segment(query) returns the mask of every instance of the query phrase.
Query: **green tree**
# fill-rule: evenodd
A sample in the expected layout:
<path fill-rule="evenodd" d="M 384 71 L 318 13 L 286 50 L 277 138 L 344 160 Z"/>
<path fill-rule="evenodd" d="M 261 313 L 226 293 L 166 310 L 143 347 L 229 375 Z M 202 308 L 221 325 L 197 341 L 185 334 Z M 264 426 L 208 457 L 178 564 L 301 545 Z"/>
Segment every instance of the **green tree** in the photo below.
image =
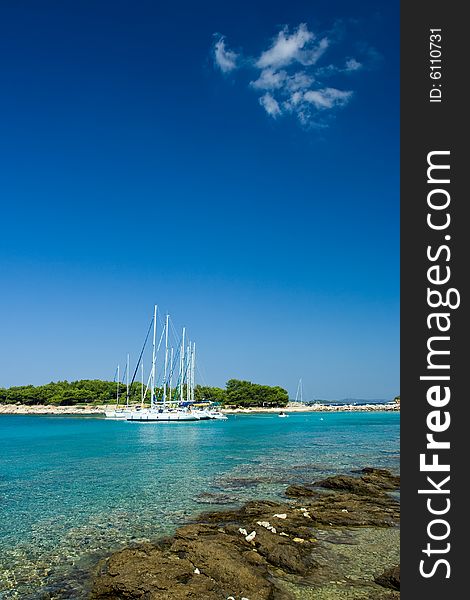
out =
<path fill-rule="evenodd" d="M 284 407 L 288 402 L 288 394 L 286 390 L 278 386 L 273 387 L 257 384 L 247 381 L 232 379 L 227 382 L 226 387 L 227 403 L 239 406 L 251 407 L 274 406 Z"/>

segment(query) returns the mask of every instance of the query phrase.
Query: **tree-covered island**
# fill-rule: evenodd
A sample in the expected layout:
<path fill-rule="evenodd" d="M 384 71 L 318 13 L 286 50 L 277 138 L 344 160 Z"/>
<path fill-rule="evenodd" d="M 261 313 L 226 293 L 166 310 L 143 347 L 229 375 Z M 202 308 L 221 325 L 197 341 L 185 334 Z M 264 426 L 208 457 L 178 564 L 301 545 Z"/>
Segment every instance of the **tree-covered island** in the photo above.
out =
<path fill-rule="evenodd" d="M 71 406 L 79 404 L 92 404 L 99 405 L 116 403 L 118 383 L 99 380 L 81 380 L 71 382 L 65 381 L 52 382 L 41 386 L 26 385 L 7 388 L 0 388 L 0 404 Z M 224 406 L 251 407 L 285 407 L 289 400 L 287 391 L 279 386 L 270 386 L 257 384 L 247 381 L 232 379 L 227 382 L 225 388 L 195 385 L 195 402 L 217 402 Z M 142 384 L 138 382 L 133 382 L 129 389 L 129 403 L 134 404 L 140 403 L 142 396 Z M 126 385 L 121 383 L 119 387 L 119 395 L 121 404 L 126 401 Z M 176 389 L 171 391 L 173 399 L 178 397 Z M 157 399 L 161 394 L 161 390 L 157 389 L 156 393 Z M 149 403 L 149 391 L 145 403 Z"/>

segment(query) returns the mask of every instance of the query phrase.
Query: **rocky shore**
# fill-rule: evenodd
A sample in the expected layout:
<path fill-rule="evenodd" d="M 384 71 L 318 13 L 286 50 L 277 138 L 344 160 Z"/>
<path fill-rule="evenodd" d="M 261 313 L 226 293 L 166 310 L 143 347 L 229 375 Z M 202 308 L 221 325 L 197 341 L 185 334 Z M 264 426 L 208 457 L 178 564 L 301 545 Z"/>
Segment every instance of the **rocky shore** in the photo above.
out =
<path fill-rule="evenodd" d="M 64 406 L 42 405 L 32 405 L 0 404 L 0 414 L 31 415 L 104 415 L 105 411 L 114 409 L 115 405 L 86 405 Z M 289 406 L 282 409 L 285 413 L 308 412 L 369 412 L 392 411 L 396 412 L 400 410 L 399 404 L 395 403 L 388 404 L 339 405 L 323 404 L 317 404 L 306 406 Z M 223 413 L 228 414 L 279 413 L 281 408 L 258 408 L 244 408 L 222 409 Z"/>
<path fill-rule="evenodd" d="M 0 404 L 0 414 L 27 415 L 103 415 L 108 408 L 107 406 L 88 405 L 72 406 L 37 405 L 36 405 Z M 114 405 L 109 407 L 110 409 L 114 409 Z"/>
<path fill-rule="evenodd" d="M 311 412 L 398 412 L 400 409 L 400 405 L 396 403 L 380 404 L 376 403 L 368 404 L 343 404 L 339 405 L 333 404 L 323 404 L 319 403 L 310 405 L 289 405 L 284 408 L 245 408 L 221 409 L 226 414 L 240 414 L 263 413 L 273 413 L 278 414 L 281 410 L 286 413 Z"/>
<path fill-rule="evenodd" d="M 399 478 L 384 469 L 366 468 L 351 475 L 337 475 L 318 481 L 304 481 L 286 488 L 284 501 L 251 501 L 238 509 L 201 514 L 196 521 L 179 528 L 173 537 L 156 542 L 136 545 L 117 552 L 100 562 L 93 576 L 91 600 L 253 600 L 338 599 L 383 600 L 399 598 L 400 577 L 399 566 L 399 503 L 394 492 L 399 489 Z"/>

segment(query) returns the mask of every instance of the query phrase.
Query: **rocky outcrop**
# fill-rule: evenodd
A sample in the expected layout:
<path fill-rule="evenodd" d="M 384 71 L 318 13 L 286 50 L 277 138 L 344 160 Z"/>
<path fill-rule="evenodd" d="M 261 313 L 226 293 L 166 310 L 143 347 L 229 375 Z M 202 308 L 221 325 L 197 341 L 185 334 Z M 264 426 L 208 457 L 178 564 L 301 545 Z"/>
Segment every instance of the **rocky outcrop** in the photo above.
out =
<path fill-rule="evenodd" d="M 383 587 L 388 588 L 395 590 L 400 590 L 400 565 L 392 567 L 386 570 L 380 575 L 375 578 L 375 582 Z"/>
<path fill-rule="evenodd" d="M 302 485 L 293 484 L 288 487 L 285 491 L 286 496 L 295 498 L 304 497 L 309 497 L 318 496 L 319 492 L 309 487 Z"/>
<path fill-rule="evenodd" d="M 383 496 L 385 492 L 398 489 L 400 485 L 400 478 L 395 476 L 385 469 L 377 469 L 368 467 L 359 471 L 361 477 L 354 477 L 346 475 L 338 475 L 315 482 L 315 486 L 327 489 L 346 491 L 361 496 Z"/>
<path fill-rule="evenodd" d="M 387 488 L 383 486 L 397 483 L 389 472 L 370 470 L 357 477 L 339 476 L 318 482 L 320 489 L 315 490 L 310 486 L 290 486 L 290 497 L 295 499 L 282 502 L 266 501 L 251 501 L 238 509 L 202 514 L 197 521 L 179 528 L 173 537 L 154 544 L 144 544 L 115 553 L 99 564 L 93 584 L 92 599 L 97 600 L 139 599 L 146 600 L 217 600 L 230 598 L 256 600 L 288 600 L 293 598 L 291 585 L 296 584 L 309 587 L 323 585 L 338 575 L 334 549 L 343 528 L 360 527 L 392 527 L 399 522 L 399 503 L 386 493 Z M 375 581 L 368 582 L 366 598 L 395 597 L 383 587 L 387 577 L 386 572 Z"/>

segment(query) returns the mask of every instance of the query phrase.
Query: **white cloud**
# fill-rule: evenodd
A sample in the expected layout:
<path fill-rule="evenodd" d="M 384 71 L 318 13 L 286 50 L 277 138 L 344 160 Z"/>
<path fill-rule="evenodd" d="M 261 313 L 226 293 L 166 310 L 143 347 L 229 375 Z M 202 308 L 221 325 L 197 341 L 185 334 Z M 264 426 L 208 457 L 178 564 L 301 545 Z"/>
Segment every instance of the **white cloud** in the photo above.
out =
<path fill-rule="evenodd" d="M 303 72 L 296 72 L 286 80 L 285 86 L 287 90 L 292 92 L 298 90 L 304 89 L 308 89 L 312 85 L 314 81 L 314 77 L 310 76 Z"/>
<path fill-rule="evenodd" d="M 251 86 L 257 89 L 266 90 L 272 90 L 281 88 L 284 84 L 287 77 L 287 73 L 283 70 L 275 72 L 272 68 L 267 68 L 262 70 L 260 75 L 258 79 L 249 83 Z"/>
<path fill-rule="evenodd" d="M 287 26 L 281 29 L 268 48 L 261 52 L 257 58 L 246 57 L 241 62 L 240 55 L 228 49 L 223 36 L 219 36 L 213 48 L 215 64 L 224 74 L 241 67 L 252 72 L 248 86 L 255 92 L 259 93 L 258 101 L 269 116 L 275 119 L 284 115 L 293 115 L 304 127 L 326 127 L 331 121 L 331 115 L 348 104 L 353 96 L 353 91 L 326 86 L 322 79 L 344 75 L 361 70 L 363 66 L 357 59 L 345 56 L 339 65 L 331 64 L 324 66 L 317 64 L 333 43 L 339 43 L 335 37 L 320 36 L 309 30 L 305 23 L 301 23 L 298 27 L 290 31 Z"/>
<path fill-rule="evenodd" d="M 276 69 L 290 65 L 294 62 L 298 62 L 304 65 L 314 65 L 326 50 L 329 44 L 328 38 L 323 38 L 315 45 L 316 36 L 307 27 L 303 22 L 291 35 L 287 26 L 282 29 L 274 40 L 270 48 L 262 53 L 256 62 L 256 66 L 261 69 L 271 68 Z"/>
<path fill-rule="evenodd" d="M 351 58 L 346 61 L 345 68 L 346 71 L 356 71 L 362 68 L 362 64 L 355 59 Z"/>
<path fill-rule="evenodd" d="M 332 64 L 322 67 L 317 70 L 317 76 L 322 77 L 328 77 L 339 74 L 345 73 L 349 73 L 357 71 L 363 68 L 363 64 L 358 61 L 354 58 L 348 58 L 345 62 L 343 67 L 336 66 Z"/>
<path fill-rule="evenodd" d="M 250 84 L 253 88 L 263 90 L 280 90 L 285 89 L 291 92 L 301 89 L 307 89 L 312 85 L 314 78 L 301 71 L 297 72 L 289 76 L 285 70 L 276 71 L 270 68 L 262 70 L 257 80 L 250 82 Z"/>
<path fill-rule="evenodd" d="M 281 110 L 279 104 L 275 98 L 269 93 L 265 93 L 260 99 L 259 97 L 259 102 L 265 110 L 271 117 L 275 118 L 281 114 Z"/>
<path fill-rule="evenodd" d="M 226 49 L 224 36 L 220 36 L 218 40 L 215 42 L 213 51 L 215 64 L 219 67 L 222 72 L 227 73 L 232 71 L 237 68 L 237 60 L 239 55 L 233 51 Z"/>
<path fill-rule="evenodd" d="M 307 49 L 299 53 L 298 59 L 301 64 L 308 66 L 315 65 L 328 48 L 330 44 L 328 38 L 321 39 L 316 47 L 309 49 Z"/>
<path fill-rule="evenodd" d="M 304 93 L 303 98 L 306 102 L 312 103 L 318 110 L 330 109 L 336 106 L 343 106 L 348 103 L 352 95 L 352 91 L 343 91 L 333 88 L 323 88 L 325 89 L 314 90 L 310 90 Z"/>

